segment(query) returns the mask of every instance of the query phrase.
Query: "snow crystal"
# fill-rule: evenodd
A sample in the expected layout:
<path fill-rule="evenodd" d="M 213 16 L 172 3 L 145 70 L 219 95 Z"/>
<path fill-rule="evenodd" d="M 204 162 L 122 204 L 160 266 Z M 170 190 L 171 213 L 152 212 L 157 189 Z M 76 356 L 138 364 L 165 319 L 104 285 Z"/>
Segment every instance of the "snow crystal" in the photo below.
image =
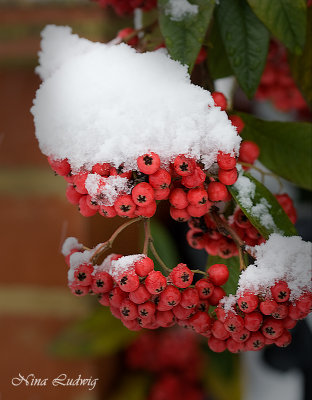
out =
<path fill-rule="evenodd" d="M 241 175 L 240 174 L 234 186 L 235 188 L 238 192 L 238 199 L 242 207 L 249 209 L 251 208 L 253 204 L 252 200 L 254 197 L 256 187 L 254 183 L 250 181 L 248 177 Z"/>
<path fill-rule="evenodd" d="M 117 176 L 109 176 L 108 178 L 104 178 L 97 174 L 89 174 L 86 180 L 85 186 L 91 198 L 96 200 L 98 204 L 101 204 L 107 206 L 112 206 L 120 193 L 130 193 L 132 188 L 128 179 L 124 177 Z"/>
<path fill-rule="evenodd" d="M 215 161 L 219 150 L 237 155 L 241 139 L 228 119 L 226 113 L 215 106 L 210 93 L 202 88 L 191 83 L 186 67 L 171 59 L 162 51 L 138 53 L 126 44 L 112 45 L 91 42 L 72 34 L 69 27 L 59 27 L 50 25 L 43 30 L 41 48 L 37 70 L 44 82 L 37 91 L 32 110 L 39 144 L 43 153 L 57 159 L 68 158 L 74 172 L 82 168 L 89 168 L 96 163 L 109 162 L 116 167 L 124 164 L 125 169 L 137 169 L 136 158 L 146 152 L 153 151 L 159 154 L 163 165 L 169 164 L 178 154 L 186 154 L 202 160 L 206 169 Z"/>
<path fill-rule="evenodd" d="M 253 200 L 255 195 L 256 185 L 247 177 L 241 174 L 240 174 L 235 184 L 233 185 L 238 192 L 238 195 L 237 195 L 240 205 L 244 208 L 253 216 L 259 219 L 260 222 L 265 228 L 274 230 L 275 232 L 279 232 L 276 226 L 272 216 L 269 212 L 271 206 L 264 197 L 260 199 L 259 203 L 254 204 Z"/>
<path fill-rule="evenodd" d="M 191 4 L 186 0 L 170 0 L 165 11 L 166 15 L 170 15 L 170 19 L 174 21 L 179 21 L 183 20 L 183 18 L 196 15 L 198 12 L 198 5 L 192 4 Z"/>
<path fill-rule="evenodd" d="M 224 310 L 226 314 L 231 311 L 235 312 L 235 310 L 234 306 L 235 306 L 237 300 L 235 295 L 231 294 L 229 296 L 223 297 L 220 301 L 220 305 L 223 306 Z"/>
<path fill-rule="evenodd" d="M 70 254 L 70 252 L 74 249 L 82 249 L 83 245 L 78 242 L 77 238 L 73 237 L 69 237 L 64 241 L 61 252 L 63 255 L 65 257 Z"/>
<path fill-rule="evenodd" d="M 111 253 L 113 254 L 108 255 L 103 261 L 100 265 L 94 265 L 94 270 L 92 274 L 93 276 L 96 272 L 103 271 L 107 272 L 110 270 L 111 266 L 112 260 L 117 254 L 115 253 Z"/>
<path fill-rule="evenodd" d="M 134 255 L 124 256 L 120 258 L 117 260 L 113 260 L 111 263 L 110 267 L 107 272 L 112 276 L 115 278 L 119 276 L 120 274 L 125 272 L 131 270 L 135 262 L 136 262 L 145 257 L 145 255 L 143 254 L 136 254 Z"/>
<path fill-rule="evenodd" d="M 254 265 L 250 265 L 246 270 L 242 272 L 239 281 L 238 297 L 242 293 L 249 290 L 259 293 L 266 293 L 268 288 L 274 285 L 274 283 L 280 280 L 286 280 L 291 291 L 290 300 L 296 300 L 306 290 L 312 291 L 311 279 L 312 275 L 311 271 L 312 265 L 312 243 L 303 241 L 299 236 L 285 237 L 275 233 L 270 235 L 269 239 L 264 243 L 253 248 L 254 253 L 256 260 Z"/>

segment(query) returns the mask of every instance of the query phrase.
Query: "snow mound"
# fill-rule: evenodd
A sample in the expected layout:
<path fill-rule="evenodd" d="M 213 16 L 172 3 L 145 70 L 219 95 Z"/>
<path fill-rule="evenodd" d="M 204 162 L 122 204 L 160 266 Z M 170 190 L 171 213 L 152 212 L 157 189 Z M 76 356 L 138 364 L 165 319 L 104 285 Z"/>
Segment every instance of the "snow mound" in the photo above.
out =
<path fill-rule="evenodd" d="M 216 107 L 209 92 L 191 83 L 186 67 L 171 59 L 161 51 L 138 53 L 126 44 L 112 45 L 91 42 L 72 34 L 70 27 L 58 27 L 50 24 L 42 32 L 41 50 L 37 70 L 43 81 L 36 94 L 32 108 L 38 141 L 43 153 L 56 159 L 68 159 L 74 171 L 84 168 L 90 168 L 96 163 L 108 162 L 117 167 L 123 164 L 126 169 L 137 169 L 136 158 L 144 153 L 152 151 L 158 153 L 164 166 L 173 160 L 178 154 L 186 154 L 202 161 L 207 169 L 215 161 L 218 151 L 238 154 L 240 139 L 225 112 Z"/>

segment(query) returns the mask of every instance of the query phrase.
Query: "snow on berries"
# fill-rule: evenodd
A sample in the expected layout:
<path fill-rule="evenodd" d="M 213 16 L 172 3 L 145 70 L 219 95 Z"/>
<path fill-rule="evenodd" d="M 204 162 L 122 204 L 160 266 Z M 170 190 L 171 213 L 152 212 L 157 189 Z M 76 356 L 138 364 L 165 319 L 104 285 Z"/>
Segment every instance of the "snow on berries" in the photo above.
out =
<path fill-rule="evenodd" d="M 132 218 L 139 216 L 148 218 L 156 214 L 157 201 L 169 199 L 172 206 L 171 215 L 175 220 L 184 221 L 193 216 L 200 217 L 208 212 L 212 202 L 225 201 L 230 197 L 226 186 L 231 185 L 237 180 L 236 160 L 239 154 L 240 138 L 224 111 L 226 107 L 222 93 L 216 92 L 212 95 L 207 91 L 191 83 L 186 67 L 171 59 L 161 51 L 138 53 L 126 44 L 112 45 L 93 43 L 70 33 L 70 28 L 49 25 L 42 32 L 42 50 L 39 54 L 40 65 L 36 68 L 43 81 L 37 92 L 32 109 L 40 148 L 47 156 L 52 169 L 69 183 L 66 192 L 68 201 L 76 205 L 83 216 L 90 217 L 97 213 L 108 218 L 118 216 Z"/>

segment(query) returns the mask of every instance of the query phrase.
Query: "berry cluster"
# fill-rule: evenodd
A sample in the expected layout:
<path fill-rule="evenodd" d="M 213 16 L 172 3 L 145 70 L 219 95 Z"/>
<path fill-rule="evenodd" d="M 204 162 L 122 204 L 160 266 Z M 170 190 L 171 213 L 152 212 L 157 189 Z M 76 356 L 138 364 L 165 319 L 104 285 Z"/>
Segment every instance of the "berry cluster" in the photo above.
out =
<path fill-rule="evenodd" d="M 187 242 L 192 248 L 200 250 L 204 249 L 209 254 L 213 256 L 218 256 L 226 259 L 238 255 L 238 250 L 236 245 L 231 236 L 225 236 L 220 233 L 216 224 L 209 214 L 207 214 L 200 218 L 192 218 L 188 221 L 189 229 L 186 236 Z M 251 223 L 239 207 L 237 207 L 233 215 L 228 216 L 227 219 L 223 216 L 222 217 L 235 232 L 244 243 L 252 247 L 263 243 L 265 240 L 258 231 Z M 278 201 L 293 224 L 295 224 L 297 217 L 295 208 L 291 199 L 288 194 L 284 193 L 275 196 Z"/>
<path fill-rule="evenodd" d="M 205 336 L 210 328 L 212 320 L 208 313 L 209 305 L 215 306 L 227 294 L 220 286 L 227 281 L 229 274 L 227 267 L 222 264 L 217 264 L 209 268 L 207 272 L 209 278 L 203 278 L 196 282 L 195 286 L 190 287 L 193 282 L 194 273 L 184 264 L 179 263 L 166 278 L 161 272 L 154 269 L 154 263 L 149 257 L 142 255 L 137 255 L 127 263 L 129 257 L 113 254 L 106 258 L 101 266 L 95 266 L 90 262 L 85 262 L 73 268 L 73 280 L 69 284 L 72 293 L 78 296 L 83 296 L 89 293 L 99 295 L 99 303 L 110 308 L 112 314 L 121 320 L 126 327 L 131 330 L 138 330 L 142 328 L 153 329 L 160 327 L 170 327 L 176 324 L 186 327 L 192 327 L 196 332 Z M 78 249 L 72 249 L 66 259 L 72 269 L 71 257 L 74 253 L 82 251 Z"/>
<path fill-rule="evenodd" d="M 157 0 L 96 0 L 101 7 L 105 7 L 110 6 L 114 9 L 116 13 L 120 15 L 131 14 L 136 8 L 140 8 L 144 11 L 148 11 L 157 6 Z"/>
<path fill-rule="evenodd" d="M 211 329 L 211 336 L 208 340 L 208 344 L 211 350 L 217 352 L 221 352 L 227 349 L 231 352 L 235 353 L 243 351 L 256 351 L 261 349 L 266 345 L 274 344 L 280 347 L 285 347 L 291 343 L 291 335 L 289 331 L 296 325 L 297 321 L 306 317 L 311 312 L 312 304 L 312 293 L 307 292 L 294 302 L 289 301 L 290 293 L 290 289 L 285 281 L 278 281 L 269 289 L 265 295 L 258 295 L 252 292 L 245 292 L 238 297 L 234 306 L 229 310 L 225 311 L 224 305 L 220 304 L 216 309 L 216 314 L 217 318 L 214 322 Z"/>
<path fill-rule="evenodd" d="M 86 217 L 92 216 L 98 213 L 103 216 L 110 218 L 117 216 L 133 218 L 139 216 L 150 218 L 156 213 L 157 201 L 170 199 L 170 214 L 173 219 L 180 222 L 188 221 L 192 217 L 200 217 L 206 214 L 214 202 L 229 201 L 231 196 L 227 189 L 227 185 L 232 185 L 236 182 L 238 175 L 236 166 L 237 161 L 234 155 L 219 151 L 216 162 L 206 171 L 200 160 L 182 154 L 175 157 L 169 166 L 162 163 L 158 154 L 151 152 L 144 154 L 137 158 L 137 169 L 126 171 L 122 165 L 116 168 L 108 163 L 97 163 L 90 169 L 86 168 L 77 172 L 73 171 L 67 159 L 58 160 L 48 157 L 48 161 L 55 172 L 65 178 L 68 183 L 66 194 L 68 201 L 79 206 L 80 213 Z M 259 148 L 255 143 L 248 141 L 243 141 L 240 149 L 239 162 L 252 164 L 259 155 Z M 226 109 L 226 100 L 222 93 L 214 92 L 213 97 L 216 105 L 222 109 Z M 239 132 L 243 127 L 243 123 L 239 116 L 232 115 L 230 119 Z"/>
<path fill-rule="evenodd" d="M 179 329 L 172 329 L 158 332 L 151 332 L 140 335 L 129 347 L 126 354 L 127 364 L 133 369 L 140 369 L 146 371 L 151 372 L 154 379 L 148 399 L 151 400 L 168 399 L 175 400 L 187 399 L 200 400 L 204 397 L 200 385 L 201 355 L 198 341 L 192 332 Z"/>
<path fill-rule="evenodd" d="M 294 109 L 301 111 L 307 110 L 307 105 L 301 94 L 297 88 L 291 75 L 289 66 L 287 60 L 287 56 L 286 49 L 276 42 L 271 41 L 268 56 L 267 63 L 261 78 L 260 84 L 256 93 L 256 98 L 260 100 L 264 100 L 268 99 L 271 100 L 276 108 L 282 111 L 288 111 Z"/>

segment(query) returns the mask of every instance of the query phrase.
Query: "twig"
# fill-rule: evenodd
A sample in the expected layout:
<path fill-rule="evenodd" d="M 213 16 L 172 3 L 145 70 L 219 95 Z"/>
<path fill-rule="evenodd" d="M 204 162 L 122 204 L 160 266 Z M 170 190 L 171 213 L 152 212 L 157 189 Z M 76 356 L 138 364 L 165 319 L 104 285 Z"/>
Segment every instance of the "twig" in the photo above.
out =
<path fill-rule="evenodd" d="M 122 225 L 117 228 L 116 230 L 107 241 L 102 244 L 96 251 L 91 258 L 91 263 L 95 263 L 98 257 L 108 249 L 112 247 L 114 241 L 121 232 L 129 226 L 134 223 L 139 221 L 143 218 L 142 217 L 138 217 L 138 218 L 131 219 Z"/>
<path fill-rule="evenodd" d="M 148 218 L 144 220 L 144 230 L 145 234 L 144 241 L 143 254 L 146 255 L 148 254 L 148 250 L 149 242 L 151 237 L 150 228 L 150 219 Z"/>
<path fill-rule="evenodd" d="M 160 257 L 156 250 L 154 245 L 153 240 L 150 236 L 149 238 L 149 246 L 153 254 L 160 265 L 164 270 L 170 273 L 172 270 L 168 267 L 166 265 Z"/>

